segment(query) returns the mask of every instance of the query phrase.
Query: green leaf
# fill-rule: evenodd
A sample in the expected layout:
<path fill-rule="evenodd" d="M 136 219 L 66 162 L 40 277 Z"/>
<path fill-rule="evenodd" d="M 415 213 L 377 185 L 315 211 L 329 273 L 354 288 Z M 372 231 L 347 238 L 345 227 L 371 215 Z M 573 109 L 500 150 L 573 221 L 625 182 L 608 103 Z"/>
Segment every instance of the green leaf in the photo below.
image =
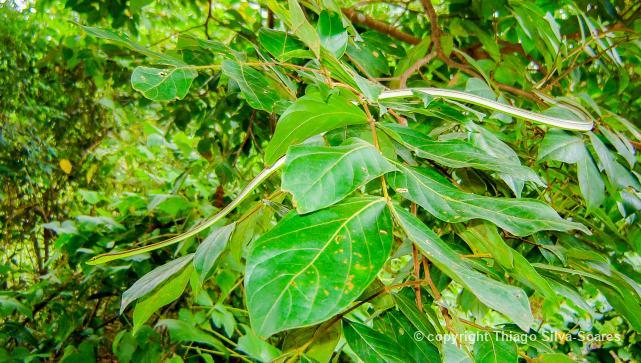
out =
<path fill-rule="evenodd" d="M 395 362 L 403 363 L 413 361 L 411 357 L 406 353 L 405 349 L 389 337 L 382 334 L 371 328 L 359 323 L 344 321 L 343 328 L 345 339 L 347 343 L 354 353 L 365 363 L 376 362 L 386 362 L 384 363 Z"/>
<path fill-rule="evenodd" d="M 226 350 L 223 343 L 218 339 L 202 330 L 190 323 L 184 321 L 172 319 L 164 319 L 157 322 L 156 327 L 165 327 L 169 332 L 172 343 L 187 342 L 192 342 L 204 344 L 214 347 L 224 352 Z"/>
<path fill-rule="evenodd" d="M 391 186 L 400 194 L 406 198 L 418 204 L 435 217 L 449 223 L 459 223 L 474 219 L 481 219 L 490 221 L 513 234 L 519 236 L 525 236 L 543 230 L 567 231 L 577 229 L 589 234 L 589 230 L 581 224 L 564 220 L 558 215 L 554 209 L 539 201 L 531 199 L 524 199 L 489 197 L 463 192 L 454 187 L 434 170 L 423 168 L 406 167 L 399 164 L 397 166 L 401 172 L 394 172 L 390 174 L 388 179 Z"/>
<path fill-rule="evenodd" d="M 294 352 L 304 346 L 308 346 L 305 350 L 305 355 L 314 361 L 319 362 L 330 362 L 335 349 L 342 337 L 342 328 L 340 323 L 331 320 L 326 323 L 320 325 L 288 331 L 283 344 L 283 350 L 287 353 Z M 306 344 L 311 341 L 311 344 Z"/>
<path fill-rule="evenodd" d="M 575 361 L 567 356 L 567 355 L 560 353 L 546 353 L 538 356 L 531 362 L 536 363 L 575 363 Z"/>
<path fill-rule="evenodd" d="M 439 352 L 436 346 L 418 332 L 409 319 L 400 312 L 391 308 L 380 317 L 374 320 L 374 327 L 377 331 L 394 340 L 405 350 L 406 354 L 410 356 L 412 362 L 432 362 L 436 363 L 441 361 Z M 417 339 L 418 335 L 422 338 Z"/>
<path fill-rule="evenodd" d="M 539 149 L 538 161 L 550 160 L 563 162 L 571 164 L 577 163 L 577 176 L 581 192 L 589 208 L 596 208 L 602 203 L 605 197 L 605 187 L 600 174 L 581 138 L 559 130 L 553 129 L 548 132 L 543 140 Z"/>
<path fill-rule="evenodd" d="M 247 304 L 252 326 L 259 335 L 268 336 L 283 330 L 320 323 L 344 309 L 361 294 L 374 279 L 389 256 L 392 240 L 390 216 L 384 198 L 372 197 L 349 199 L 332 207 L 301 216 L 291 212 L 270 231 L 254 242 L 248 255 L 245 281 Z"/>
<path fill-rule="evenodd" d="M 129 37 L 124 33 L 95 27 L 83 26 L 79 26 L 86 32 L 91 35 L 100 38 L 105 39 L 149 57 L 160 60 L 164 64 L 179 66 L 185 66 L 186 64 L 180 59 L 167 55 L 153 51 L 129 39 Z"/>
<path fill-rule="evenodd" d="M 446 340 L 443 344 L 442 350 L 443 356 L 443 363 L 472 363 L 474 362 L 468 351 L 463 349 L 463 347 L 459 347 L 455 341 L 450 340 Z"/>
<path fill-rule="evenodd" d="M 510 270 L 514 268 L 514 257 L 511 249 L 500 236 L 496 227 L 486 222 L 480 221 L 474 221 L 459 229 L 458 235 L 472 248 L 474 253 L 490 253 L 493 259 L 503 267 Z"/>
<path fill-rule="evenodd" d="M 157 310 L 179 298 L 182 294 L 188 283 L 194 268 L 190 265 L 180 273 L 137 303 L 134 309 L 133 316 L 133 330 L 134 334 Z"/>
<path fill-rule="evenodd" d="M 599 129 L 601 132 L 607 139 L 615 148 L 618 152 L 628 163 L 631 169 L 636 162 L 635 151 L 634 147 L 625 136 L 616 131 L 611 131 L 604 127 L 600 126 Z"/>
<path fill-rule="evenodd" d="M 475 362 L 480 363 L 515 363 L 518 361 L 517 346 L 514 341 L 504 338 L 498 340 L 496 336 L 500 336 L 500 332 L 487 332 L 482 335 L 483 339 L 478 339 L 474 345 L 474 354 Z"/>
<path fill-rule="evenodd" d="M 321 99 L 319 95 L 311 94 L 300 98 L 296 101 L 281 115 L 272 138 L 265 151 L 265 162 L 270 165 L 286 153 L 288 147 L 306 140 L 310 137 L 343 126 L 367 123 L 367 119 L 363 111 L 338 93 L 334 93 L 326 100 Z"/>
<path fill-rule="evenodd" d="M 556 301 L 556 295 L 545 278 L 541 276 L 525 257 L 508 245 L 499 234 L 497 228 L 493 225 L 487 222 L 472 222 L 464 228 L 460 228 L 459 235 L 472 249 L 476 253 L 490 253 L 495 261 L 518 281 L 533 289 L 537 290 L 543 296 L 550 301 Z"/>
<path fill-rule="evenodd" d="M 401 312 L 412 324 L 417 330 L 425 336 L 432 334 L 442 333 L 442 328 L 438 319 L 434 314 L 430 314 L 430 311 L 426 311 L 427 314 L 419 311 L 416 305 L 415 301 L 411 300 L 399 293 L 393 295 L 395 303 Z M 428 320 L 428 316 L 430 320 Z"/>
<path fill-rule="evenodd" d="M 262 74 L 253 68 L 241 65 L 231 60 L 225 60 L 222 64 L 222 72 L 228 77 L 237 83 L 248 104 L 253 108 L 263 110 L 271 113 L 280 97 L 274 88 Z"/>
<path fill-rule="evenodd" d="M 342 15 L 324 10 L 320 14 L 317 27 L 321 45 L 333 54 L 336 58 L 340 58 L 346 50 L 348 39 L 348 34 L 343 25 L 341 16 Z"/>
<path fill-rule="evenodd" d="M 344 145 L 333 147 L 311 146 L 304 145 L 292 146 L 287 153 L 282 179 L 282 190 L 293 193 L 295 204 L 299 213 L 308 213 L 332 205 L 346 197 L 361 186 L 385 173 L 396 170 L 376 149 L 373 145 L 356 138 L 348 139 Z"/>
<path fill-rule="evenodd" d="M 582 156 L 577 163 L 577 176 L 581 192 L 587 204 L 588 208 L 596 208 L 603 203 L 605 196 L 605 186 L 600 173 L 588 151 L 584 147 Z"/>
<path fill-rule="evenodd" d="M 460 255 L 455 252 L 431 230 L 412 214 L 399 207 L 395 206 L 395 216 L 408 237 L 434 265 L 451 278 L 462 285 L 475 295 L 480 301 L 489 307 L 505 315 L 525 331 L 529 331 L 534 319 L 531 312 L 528 298 L 524 291 L 519 288 L 496 281 L 474 270 Z"/>
<path fill-rule="evenodd" d="M 577 162 L 582 156 L 584 146 L 581 138 L 559 129 L 549 129 L 539 147 L 537 161 L 553 160 L 572 164 Z"/>
<path fill-rule="evenodd" d="M 177 99 L 183 99 L 186 95 L 193 81 L 197 77 L 197 72 L 191 69 L 185 68 L 172 68 L 164 69 L 145 67 L 136 67 L 131 77 L 131 84 L 134 89 L 140 92 L 147 98 L 156 101 L 169 101 Z"/>
<path fill-rule="evenodd" d="M 304 13 L 297 0 L 289 0 L 289 9 L 292 31 L 310 48 L 317 58 L 320 57 L 320 48 L 321 44 L 320 39 L 316 31 L 306 18 Z"/>
<path fill-rule="evenodd" d="M 521 164 L 520 160 L 515 151 L 487 129 L 471 122 L 467 125 L 471 132 L 470 139 L 474 146 L 481 149 L 490 155 L 504 160 L 508 160 L 516 164 Z M 504 173 L 499 173 L 499 177 L 511 188 L 516 197 L 520 198 L 524 185 L 524 181 Z"/>
<path fill-rule="evenodd" d="M 140 279 L 135 282 L 132 286 L 123 293 L 120 311 L 121 315 L 129 304 L 139 298 L 147 294 L 181 270 L 193 259 L 193 253 L 173 260 L 163 265 L 158 267 L 146 274 Z"/>
<path fill-rule="evenodd" d="M 250 330 L 243 336 L 238 339 L 237 349 L 246 353 L 251 357 L 261 362 L 274 362 L 281 354 L 280 350 L 263 340 Z"/>
<path fill-rule="evenodd" d="M 510 175 L 522 180 L 535 182 L 544 185 L 539 176 L 532 170 L 511 159 L 495 157 L 488 154 L 471 144 L 464 141 L 455 139 L 444 141 L 436 141 L 421 133 L 406 127 L 391 124 L 384 127 L 391 129 L 395 134 L 399 136 L 403 145 L 415 152 L 417 156 L 431 160 L 448 167 L 457 168 L 465 168 L 469 167 L 478 169 L 495 171 Z"/>
<path fill-rule="evenodd" d="M 193 263 L 195 270 L 198 274 L 201 283 L 205 281 L 218 258 L 225 249 L 232 233 L 233 233 L 235 226 L 235 222 L 226 226 L 214 230 L 198 247 L 194 255 Z"/>
<path fill-rule="evenodd" d="M 641 190 L 641 185 L 634 175 L 627 169 L 617 162 L 614 155 L 612 153 L 602 141 L 594 133 L 590 133 L 590 139 L 598 157 L 601 166 L 607 175 L 612 185 L 622 189 L 630 186 L 638 190 Z"/>
<path fill-rule="evenodd" d="M 290 34 L 286 32 L 262 28 L 258 34 L 261 45 L 271 54 L 279 60 L 283 60 L 286 54 L 303 49 L 305 48 L 304 44 Z"/>

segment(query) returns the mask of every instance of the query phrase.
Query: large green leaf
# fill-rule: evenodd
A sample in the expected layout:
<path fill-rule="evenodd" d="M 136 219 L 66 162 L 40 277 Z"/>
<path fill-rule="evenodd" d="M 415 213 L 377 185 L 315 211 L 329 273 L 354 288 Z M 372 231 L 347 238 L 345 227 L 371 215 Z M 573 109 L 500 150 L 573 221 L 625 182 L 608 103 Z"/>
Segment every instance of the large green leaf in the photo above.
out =
<path fill-rule="evenodd" d="M 182 294 L 188 283 L 194 268 L 190 265 L 188 267 L 147 296 L 142 300 L 136 304 L 133 314 L 133 332 L 135 333 L 157 310 L 179 298 Z"/>
<path fill-rule="evenodd" d="M 390 216 L 384 198 L 364 197 L 349 199 L 332 207 L 302 216 L 292 212 L 253 244 L 248 256 L 245 283 L 248 308 L 253 328 L 260 335 L 270 335 L 286 329 L 310 325 L 324 321 L 344 309 L 359 296 L 374 279 L 389 255 L 392 241 Z"/>
<path fill-rule="evenodd" d="M 564 220 L 552 208 L 537 200 L 525 199 L 489 197 L 463 192 L 454 187 L 446 180 L 432 169 L 409 167 L 398 164 L 400 171 L 391 173 L 388 179 L 392 187 L 399 193 L 408 199 L 418 204 L 431 214 L 441 220 L 451 223 L 458 223 L 473 219 L 482 219 L 490 221 L 513 234 L 519 236 L 525 236 L 543 230 L 567 231 L 577 229 L 589 234 L 589 230 L 581 224 Z"/>
<path fill-rule="evenodd" d="M 123 293 L 120 311 L 121 314 L 131 302 L 147 294 L 181 270 L 193 259 L 193 253 L 176 259 L 156 268 L 138 280 L 128 289 Z"/>
<path fill-rule="evenodd" d="M 365 363 L 386 363 L 395 362 L 404 363 L 413 361 L 411 356 L 406 353 L 405 349 L 392 339 L 362 324 L 353 322 L 345 322 L 343 328 L 345 339 L 347 343 L 354 353 Z"/>
<path fill-rule="evenodd" d="M 251 107 L 269 112 L 272 112 L 277 102 L 280 98 L 279 94 L 275 91 L 273 86 L 268 81 L 265 76 L 256 70 L 250 67 L 241 65 L 231 60 L 225 60 L 222 64 L 222 72 L 228 77 L 236 82 L 247 102 Z"/>
<path fill-rule="evenodd" d="M 195 270 L 198 273 L 201 283 L 208 277 L 210 272 L 218 258 L 224 250 L 235 227 L 235 222 L 226 226 L 214 230 L 198 247 L 195 253 L 193 262 Z"/>
<path fill-rule="evenodd" d="M 293 194 L 298 213 L 308 213 L 331 205 L 345 198 L 360 186 L 385 173 L 396 170 L 371 144 L 356 138 L 351 138 L 343 145 L 335 147 L 310 146 L 304 145 L 292 146 L 287 153 L 286 162 L 282 178 L 282 189 Z"/>
<path fill-rule="evenodd" d="M 324 10 L 320 13 L 318 24 L 318 31 L 320 38 L 321 45 L 333 54 L 336 58 L 340 58 L 345 51 L 348 41 L 348 35 L 346 30 L 342 23 L 341 15 Z"/>
<path fill-rule="evenodd" d="M 523 330 L 528 331 L 533 322 L 533 318 L 527 296 L 523 290 L 492 279 L 474 270 L 472 266 L 468 263 L 416 217 L 398 206 L 394 210 L 399 223 L 409 238 L 431 262 L 448 276 L 462 285 L 474 294 L 485 305 L 502 313 L 512 320 Z"/>
<path fill-rule="evenodd" d="M 197 72 L 192 69 L 186 68 L 171 68 L 163 69 L 139 66 L 135 68 L 131 76 L 131 84 L 134 89 L 142 93 L 145 97 L 155 101 L 169 101 L 184 98 L 189 90 L 192 82 L 197 77 Z"/>
<path fill-rule="evenodd" d="M 367 119 L 363 111 L 338 93 L 333 93 L 326 101 L 316 94 L 310 94 L 300 98 L 296 101 L 281 115 L 272 138 L 265 151 L 265 162 L 270 165 L 286 153 L 288 146 L 304 141 L 312 136 L 343 126 L 366 123 Z"/>
<path fill-rule="evenodd" d="M 396 125 L 388 125 L 385 127 L 393 130 L 394 136 L 398 135 L 403 145 L 415 152 L 417 156 L 432 160 L 447 167 L 458 168 L 465 168 L 469 167 L 484 170 L 496 171 L 526 181 L 531 181 L 543 184 L 540 178 L 534 171 L 527 167 L 521 165 L 520 162 L 510 158 L 503 158 L 492 156 L 482 150 L 467 142 L 455 139 L 444 141 L 436 141 L 425 135 L 409 128 Z"/>

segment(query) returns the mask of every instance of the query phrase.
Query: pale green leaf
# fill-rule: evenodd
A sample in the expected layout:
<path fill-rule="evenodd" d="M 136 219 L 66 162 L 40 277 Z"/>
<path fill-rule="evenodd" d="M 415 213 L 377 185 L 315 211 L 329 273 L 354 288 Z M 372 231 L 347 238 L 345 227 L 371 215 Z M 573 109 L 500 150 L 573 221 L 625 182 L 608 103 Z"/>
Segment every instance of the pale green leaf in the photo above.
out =
<path fill-rule="evenodd" d="M 289 0 L 289 10 L 292 30 L 310 49 L 318 58 L 320 55 L 321 41 L 315 29 L 308 21 L 300 5 L 297 0 Z"/>
<path fill-rule="evenodd" d="M 263 340 L 250 330 L 243 336 L 238 339 L 237 349 L 246 353 L 252 358 L 260 362 L 274 362 L 281 354 L 280 350 Z"/>
<path fill-rule="evenodd" d="M 163 69 L 139 66 L 135 68 L 131 78 L 132 87 L 136 90 L 142 93 L 145 97 L 155 101 L 169 101 L 179 99 L 183 99 L 186 95 L 193 81 L 197 77 L 197 72 L 188 68 L 171 68 Z"/>
<path fill-rule="evenodd" d="M 283 330 L 315 324 L 324 321 L 344 309 L 361 294 L 374 279 L 388 257 L 391 249 L 392 236 L 390 215 L 383 198 L 364 197 L 349 199 L 332 207 L 302 216 L 291 213 L 277 224 L 274 228 L 253 243 L 247 259 L 245 282 L 248 309 L 253 328 L 260 335 L 268 336 Z"/>
<path fill-rule="evenodd" d="M 138 280 L 128 289 L 123 293 L 120 311 L 121 314 L 130 303 L 147 294 L 153 290 L 165 281 L 181 270 L 192 260 L 193 255 L 191 254 L 176 259 L 156 268 Z"/>
<path fill-rule="evenodd" d="M 429 341 L 426 336 L 418 335 L 422 333 L 417 331 L 410 320 L 398 310 L 390 309 L 384 314 L 374 320 L 374 329 L 397 342 L 404 349 L 406 354 L 410 356 L 412 362 L 428 362 L 441 363 L 440 355 L 438 350 L 434 343 Z M 417 339 L 418 336 L 422 337 Z"/>
<path fill-rule="evenodd" d="M 626 160 L 631 168 L 633 168 L 635 163 L 636 163 L 635 148 L 625 136 L 620 133 L 616 131 L 611 131 L 604 127 L 600 126 L 599 129 L 601 132 L 615 148 L 619 154 Z"/>
<path fill-rule="evenodd" d="M 474 221 L 459 229 L 458 235 L 472 248 L 474 253 L 490 253 L 493 259 L 506 269 L 514 269 L 514 257 L 512 253 L 512 249 L 508 246 L 498 233 L 496 227 L 484 221 Z"/>
<path fill-rule="evenodd" d="M 551 160 L 564 162 L 567 163 L 576 163 L 582 156 L 584 146 L 581 138 L 559 129 L 549 129 L 539 147 L 537 159 L 539 161 Z"/>
<path fill-rule="evenodd" d="M 396 170 L 372 145 L 362 140 L 354 138 L 348 140 L 343 145 L 335 147 L 310 146 L 304 145 L 292 146 L 287 153 L 286 162 L 282 178 L 282 189 L 293 194 L 298 213 L 308 213 L 331 205 L 345 198 L 359 187 L 387 172 Z"/>
<path fill-rule="evenodd" d="M 505 160 L 509 160 L 516 164 L 521 164 L 520 160 L 515 151 L 487 129 L 471 122 L 467 124 L 471 131 L 470 140 L 474 146 L 481 149 L 490 155 Z M 524 185 L 524 181 L 505 173 L 499 173 L 499 177 L 507 184 L 514 193 L 516 197 L 520 198 Z"/>

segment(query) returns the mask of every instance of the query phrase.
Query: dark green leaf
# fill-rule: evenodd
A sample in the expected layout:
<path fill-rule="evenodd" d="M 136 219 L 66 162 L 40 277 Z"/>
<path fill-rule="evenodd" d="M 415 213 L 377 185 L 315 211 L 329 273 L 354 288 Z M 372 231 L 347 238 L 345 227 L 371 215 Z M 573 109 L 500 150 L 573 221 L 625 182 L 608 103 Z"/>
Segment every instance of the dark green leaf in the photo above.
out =
<path fill-rule="evenodd" d="M 417 156 L 429 159 L 448 167 L 457 168 L 464 168 L 469 167 L 484 170 L 490 170 L 500 172 L 512 176 L 521 180 L 532 181 L 544 185 L 540 178 L 534 171 L 527 167 L 523 166 L 519 162 L 512 159 L 495 157 L 488 154 L 482 150 L 464 141 L 460 140 L 435 141 L 427 136 L 409 128 L 396 125 L 388 125 L 401 140 L 404 146 L 415 152 Z"/>
<path fill-rule="evenodd" d="M 490 221 L 513 234 L 519 236 L 525 236 L 543 230 L 567 231 L 576 229 L 589 234 L 589 230 L 581 224 L 564 220 L 550 207 L 540 201 L 529 199 L 518 199 L 487 197 L 460 191 L 433 170 L 429 169 L 406 167 L 398 164 L 399 172 L 391 173 L 389 179 L 390 185 L 399 193 L 408 199 L 418 204 L 431 214 L 444 221 L 451 223 L 458 223 L 473 219 L 482 219 Z"/>
<path fill-rule="evenodd" d="M 387 172 L 396 170 L 372 145 L 362 140 L 354 138 L 348 140 L 344 145 L 335 147 L 327 147 L 300 145 L 291 147 L 287 154 L 285 168 L 283 172 L 281 189 L 293 194 L 298 213 L 308 213 L 331 205 L 343 199 L 359 187 Z"/>
<path fill-rule="evenodd" d="M 264 110 L 268 112 L 272 112 L 276 103 L 280 98 L 274 88 L 262 74 L 252 68 L 242 65 L 230 60 L 225 60 L 222 64 L 222 70 L 225 75 L 236 82 L 240 88 L 243 95 L 250 106 L 256 109 Z"/>
<path fill-rule="evenodd" d="M 360 323 L 350 322 L 344 321 L 343 328 L 345 339 L 352 350 L 364 363 L 385 363 L 396 362 L 403 363 L 410 362 L 413 360 L 398 343 L 386 336 Z"/>

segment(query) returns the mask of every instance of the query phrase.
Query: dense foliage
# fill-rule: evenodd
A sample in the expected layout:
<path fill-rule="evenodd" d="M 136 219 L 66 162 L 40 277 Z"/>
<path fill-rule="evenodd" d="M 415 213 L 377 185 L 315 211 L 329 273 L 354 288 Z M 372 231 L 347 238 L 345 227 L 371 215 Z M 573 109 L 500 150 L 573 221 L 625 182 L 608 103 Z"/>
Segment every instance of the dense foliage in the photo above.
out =
<path fill-rule="evenodd" d="M 641 145 L 641 38 L 641 4 L 635 1 L 413 0 L 389 1 L 287 0 L 198 2 L 45 0 L 0 3 L 0 260 L 0 361 L 132 362 L 181 361 L 426 362 L 616 362 L 641 360 L 641 173 L 637 151 Z"/>

